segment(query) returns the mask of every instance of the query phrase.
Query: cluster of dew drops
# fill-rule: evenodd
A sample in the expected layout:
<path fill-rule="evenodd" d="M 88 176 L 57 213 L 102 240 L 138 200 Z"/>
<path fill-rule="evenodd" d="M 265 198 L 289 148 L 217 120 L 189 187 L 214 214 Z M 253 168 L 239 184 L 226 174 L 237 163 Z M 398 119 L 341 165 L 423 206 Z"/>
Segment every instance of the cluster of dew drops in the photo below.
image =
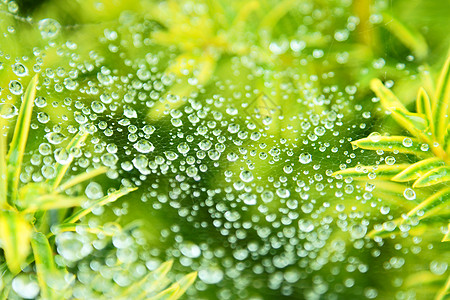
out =
<path fill-rule="evenodd" d="M 1 96 L 2 118 L 13 119 L 18 113 L 18 106 L 5 103 L 3 98 L 24 95 L 22 80 L 39 71 L 40 81 L 32 129 L 43 134 L 43 140 L 33 152 L 21 178 L 22 182 L 38 182 L 55 177 L 54 163 L 66 164 L 74 157 L 73 172 L 105 166 L 109 168 L 107 176 L 125 186 L 136 186 L 149 216 L 159 211 L 172 215 L 173 222 L 160 231 L 159 241 L 169 247 L 166 251 L 151 248 L 145 256 L 147 269 L 155 269 L 162 259 L 175 258 L 185 267 L 199 270 L 198 291 L 206 290 L 210 284 L 224 286 L 217 292 L 222 300 L 248 296 L 247 289 L 263 286 L 290 296 L 299 285 L 312 300 L 326 293 L 332 298 L 346 289 L 354 288 L 360 275 L 369 272 L 369 263 L 358 258 L 357 251 L 369 250 L 373 258 L 379 257 L 381 243 L 365 238 L 370 226 L 370 210 L 389 216 L 390 207 L 379 203 L 372 195 L 374 185 L 354 183 L 352 179 L 336 180 L 332 174 L 344 164 L 358 162 L 356 152 L 349 145 L 353 130 L 364 129 L 370 116 L 360 105 L 351 105 L 358 86 L 349 86 L 342 92 L 335 85 L 316 90 L 317 76 L 311 76 L 301 90 L 288 84 L 281 86 L 283 95 L 296 98 L 294 103 L 304 109 L 294 114 L 282 109 L 284 104 L 279 102 L 272 112 L 264 113 L 252 106 L 263 92 L 250 85 L 260 75 L 258 70 L 247 75 L 248 83 L 241 92 L 238 82 L 246 65 L 238 59 L 232 61 L 232 77 L 214 82 L 213 94 L 202 87 L 185 99 L 170 93 L 170 88 L 176 79 L 164 73 L 163 62 L 175 58 L 174 53 L 159 51 L 146 53 L 136 58 L 129 58 L 123 48 L 152 48 L 152 41 L 143 37 L 143 25 L 125 16 L 117 28 L 106 28 L 98 39 L 99 45 L 118 60 L 118 68 L 112 68 L 100 50 L 94 49 L 86 57 L 80 58 L 77 42 L 58 40 L 63 28 L 55 19 L 44 19 L 35 24 L 46 45 L 43 49 L 33 48 L 33 57 L 11 58 L 8 54 L 0 52 L 0 69 L 10 68 L 18 78 L 11 80 Z M 64 234 L 57 237 L 59 255 L 69 263 L 85 259 L 100 242 L 82 235 Z M 86 145 L 66 151 L 62 145 L 80 130 L 91 133 Z M 84 192 L 89 199 L 98 199 L 111 190 L 94 181 L 85 186 Z M 53 50 L 66 64 L 55 68 L 42 68 L 46 52 Z M 135 252 L 128 253 L 119 245 L 117 259 L 131 264 L 140 260 Z M 385 263 L 385 269 L 400 269 L 405 262 L 400 253 Z M 128 215 L 130 203 L 124 202 L 112 210 L 117 216 Z M 379 291 L 368 285 L 362 292 L 366 298 L 376 298 Z M 344 122 L 345 115 L 359 114 L 361 123 L 349 124 Z M 441 275 L 447 268 L 445 263 L 433 262 L 432 271 Z M 404 198 L 414 201 L 415 191 L 406 188 Z M 158 120 L 148 119 L 148 113 L 160 109 Z M 286 98 L 271 92 L 267 97 L 281 101 Z M 126 25 L 132 40 L 119 34 Z M 127 285 L 127 275 L 116 276 L 121 284 Z M 395 164 L 394 156 L 385 156 L 386 164 Z M 226 280 L 233 282 L 234 291 L 224 284 Z M 105 208 L 98 208 L 93 214 L 101 215 Z M 195 237 L 184 234 L 189 230 L 196 232 Z M 81 268 L 85 270 L 97 265 L 92 263 Z M 275 76 L 297 76 L 281 72 Z M 90 80 L 79 80 L 85 74 Z M 77 187 L 67 193 L 78 193 Z M 14 5 L 10 4 L 9 11 L 14 12 Z M 7 34 L 15 35 L 14 27 Z"/>

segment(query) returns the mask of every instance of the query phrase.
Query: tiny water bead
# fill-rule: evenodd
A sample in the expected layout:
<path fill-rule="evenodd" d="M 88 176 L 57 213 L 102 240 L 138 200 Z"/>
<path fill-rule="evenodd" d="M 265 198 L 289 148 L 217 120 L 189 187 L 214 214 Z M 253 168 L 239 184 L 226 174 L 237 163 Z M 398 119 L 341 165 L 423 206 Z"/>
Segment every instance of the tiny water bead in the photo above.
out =
<path fill-rule="evenodd" d="M 56 37 L 59 33 L 61 29 L 61 25 L 55 20 L 50 18 L 45 18 L 47 19 L 43 19 L 38 22 L 38 28 L 41 34 L 42 38 L 47 39 L 51 39 Z"/>
<path fill-rule="evenodd" d="M 410 188 L 406 188 L 403 193 L 403 195 L 406 199 L 411 201 L 416 199 L 416 194 L 414 190 Z"/>
<path fill-rule="evenodd" d="M 9 82 L 9 89 L 12 94 L 17 95 L 21 95 L 23 92 L 23 88 L 22 84 L 18 81 L 17 80 L 13 80 Z"/>

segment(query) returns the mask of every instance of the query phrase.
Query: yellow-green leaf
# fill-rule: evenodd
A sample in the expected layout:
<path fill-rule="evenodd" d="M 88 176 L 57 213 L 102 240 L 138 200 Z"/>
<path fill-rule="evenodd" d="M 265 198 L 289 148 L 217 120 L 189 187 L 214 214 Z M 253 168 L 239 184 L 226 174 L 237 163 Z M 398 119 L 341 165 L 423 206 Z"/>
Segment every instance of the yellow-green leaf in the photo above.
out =
<path fill-rule="evenodd" d="M 447 206 L 447 209 L 443 209 L 443 211 L 450 212 L 449 208 L 450 202 L 450 187 L 445 189 L 444 189 L 424 200 L 407 214 L 409 216 L 415 215 L 419 211 L 423 212 L 419 216 L 420 219 L 423 219 L 429 217 L 431 211 L 437 209 Z"/>
<path fill-rule="evenodd" d="M 54 290 L 49 284 L 53 281 L 57 279 L 56 275 L 58 270 L 56 269 L 52 252 L 48 241 L 44 234 L 39 232 L 33 232 L 31 240 L 31 244 L 33 251 L 36 267 L 38 281 L 40 289 L 40 294 L 43 299 L 57 299 L 57 295 Z"/>
<path fill-rule="evenodd" d="M 423 151 L 421 148 L 423 144 L 417 139 L 405 136 L 387 136 L 371 135 L 365 138 L 352 142 L 352 146 L 370 150 L 380 150 L 392 152 L 397 151 L 400 153 L 413 154 L 419 157 L 431 155 L 431 151 L 428 151 L 428 147 L 424 147 L 427 151 Z"/>
<path fill-rule="evenodd" d="M 150 273 L 149 273 L 140 280 L 131 285 L 121 293 L 121 298 L 136 299 L 146 299 L 148 293 L 155 293 L 163 289 L 167 285 L 169 281 L 166 277 L 172 266 L 173 262 L 174 261 L 170 260 L 160 265 L 157 269 Z"/>
<path fill-rule="evenodd" d="M 442 242 L 449 242 L 450 240 L 450 222 L 448 225 L 447 232 L 441 241 Z"/>
<path fill-rule="evenodd" d="M 446 166 L 442 166 L 427 172 L 414 182 L 413 187 L 422 187 L 429 186 L 450 181 L 450 167 Z"/>
<path fill-rule="evenodd" d="M 8 177 L 8 182 L 7 187 L 9 204 L 13 205 L 17 198 L 18 194 L 19 178 L 24 154 L 29 131 L 33 106 L 36 93 L 36 87 L 38 83 L 38 75 L 35 75 L 29 84 L 24 94 L 18 117 L 8 155 L 7 159 Z"/>
<path fill-rule="evenodd" d="M 195 281 L 197 277 L 197 272 L 193 272 L 186 275 L 176 282 L 175 284 L 178 284 L 179 288 L 169 299 L 172 300 L 176 300 L 180 298 L 186 291 Z"/>
<path fill-rule="evenodd" d="M 442 143 L 445 132 L 448 122 L 448 114 L 450 98 L 450 55 L 446 61 L 440 75 L 437 85 L 436 94 L 434 98 L 433 115 L 435 123 L 435 131 L 438 142 Z"/>
<path fill-rule="evenodd" d="M 357 179 L 389 179 L 393 176 L 397 174 L 410 165 L 408 164 L 395 164 L 393 165 L 366 166 L 360 165 L 356 167 L 343 170 L 334 173 L 334 175 L 341 175 L 344 177 L 351 177 L 356 180 Z"/>
<path fill-rule="evenodd" d="M 68 155 L 69 157 L 65 164 L 56 163 L 55 165 L 56 175 L 54 178 L 49 181 L 49 183 L 54 187 L 52 188 L 57 188 L 65 174 L 70 166 L 73 159 L 72 155 L 70 153 L 73 148 L 78 147 L 85 141 L 88 135 L 88 132 L 79 131 L 78 132 L 72 139 L 67 146 L 67 147 L 62 149 L 60 155 Z"/>
<path fill-rule="evenodd" d="M 411 165 L 396 175 L 392 179 L 393 181 L 404 182 L 414 180 L 425 174 L 427 172 L 437 167 L 442 166 L 446 163 L 437 157 L 430 157 L 432 158 L 425 159 Z"/>
<path fill-rule="evenodd" d="M 84 196 L 76 197 L 68 196 L 57 194 L 48 194 L 37 197 L 26 203 L 25 202 L 24 212 L 29 213 L 39 211 L 45 211 L 55 209 L 61 209 L 73 207 L 82 206 L 80 205 L 88 199 Z"/>
<path fill-rule="evenodd" d="M 117 229 L 121 228 L 120 227 L 110 228 L 112 227 L 105 228 L 105 226 L 97 226 L 93 227 L 86 224 L 64 223 L 62 224 L 55 225 L 51 227 L 52 234 L 49 235 L 56 234 L 54 235 L 64 232 L 87 232 L 93 234 L 97 234 L 101 233 L 103 235 L 107 236 L 111 236 L 117 233 Z"/>
<path fill-rule="evenodd" d="M 94 208 L 106 205 L 106 204 L 111 203 L 115 201 L 119 198 L 137 189 L 135 188 L 123 188 L 99 199 L 92 202 L 86 208 L 82 209 L 73 215 L 66 219 L 63 223 L 72 223 L 76 222 L 83 217 L 91 212 Z"/>
<path fill-rule="evenodd" d="M 380 99 L 383 106 L 385 108 L 391 112 L 392 116 L 396 121 L 400 125 L 407 130 L 416 137 L 420 138 L 427 142 L 430 142 L 426 131 L 429 127 L 429 125 L 425 115 L 421 113 L 413 113 L 409 112 L 399 100 L 393 93 L 393 92 L 384 86 L 382 82 L 378 79 L 373 79 L 371 82 L 371 88 Z"/>
<path fill-rule="evenodd" d="M 153 300 L 170 300 L 175 299 L 175 297 L 178 293 L 180 289 L 180 286 L 176 283 L 175 283 L 168 288 L 162 291 L 158 294 L 157 295 L 150 298 L 148 299 Z"/>
<path fill-rule="evenodd" d="M 98 176 L 107 172 L 107 168 L 105 167 L 100 167 L 88 172 L 77 175 L 68 180 L 62 184 L 57 187 L 56 192 L 61 192 L 66 190 L 69 188 L 93 178 Z"/>
<path fill-rule="evenodd" d="M 30 250 L 30 240 L 32 228 L 22 214 L 14 211 L 2 210 L 0 213 L 0 242 L 3 249 L 8 267 L 13 274 L 17 274 L 21 271 L 21 267 L 25 262 Z"/>
<path fill-rule="evenodd" d="M 430 132 L 434 133 L 434 127 L 432 111 L 432 106 L 430 98 L 427 93 L 425 89 L 421 87 L 418 92 L 416 103 L 416 106 L 417 112 L 426 116 L 430 127 Z"/>
<path fill-rule="evenodd" d="M 445 284 L 440 290 L 436 296 L 435 299 L 438 300 L 443 300 L 447 299 L 448 300 L 448 296 L 450 295 L 450 276 L 449 276 Z"/>
<path fill-rule="evenodd" d="M 0 117 L 0 209 L 8 208 L 7 207 L 7 173 L 8 171 L 6 161 L 6 135 L 5 125 L 2 121 L 2 117 Z"/>
<path fill-rule="evenodd" d="M 414 31 L 406 26 L 397 19 L 384 11 L 383 16 L 384 21 L 383 23 L 388 30 L 400 41 L 416 55 L 417 57 L 422 58 L 426 57 L 428 51 L 428 47 L 425 38 L 418 32 Z"/>

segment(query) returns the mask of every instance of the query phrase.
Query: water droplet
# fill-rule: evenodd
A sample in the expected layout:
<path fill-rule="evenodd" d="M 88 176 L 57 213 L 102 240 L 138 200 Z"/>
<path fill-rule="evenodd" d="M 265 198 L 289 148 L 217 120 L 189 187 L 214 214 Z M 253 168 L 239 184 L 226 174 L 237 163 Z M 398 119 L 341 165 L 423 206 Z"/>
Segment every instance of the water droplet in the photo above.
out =
<path fill-rule="evenodd" d="M 408 200 L 415 200 L 416 198 L 416 194 L 414 190 L 410 188 L 406 188 L 403 193 L 404 197 Z"/>
<path fill-rule="evenodd" d="M 406 147 L 411 147 L 413 144 L 412 140 L 410 139 L 412 138 L 404 138 L 402 142 L 402 144 Z"/>
<path fill-rule="evenodd" d="M 354 224 L 356 225 L 352 225 L 350 229 L 350 234 L 353 239 L 360 239 L 364 237 L 366 235 L 367 231 L 367 227 L 363 226 L 359 224 Z"/>
<path fill-rule="evenodd" d="M 18 114 L 18 110 L 17 107 L 11 104 L 3 103 L 4 104 L 0 104 L 0 115 L 2 118 L 9 119 L 17 115 Z"/>
<path fill-rule="evenodd" d="M 16 62 L 12 67 L 13 72 L 18 76 L 21 77 L 26 76 L 28 74 L 28 70 L 23 64 Z"/>
<path fill-rule="evenodd" d="M 142 139 L 141 139 L 135 143 L 134 146 L 134 147 L 138 152 L 143 153 L 148 153 L 153 151 L 154 149 L 154 147 L 152 143 L 146 140 Z"/>
<path fill-rule="evenodd" d="M 215 267 L 210 267 L 210 268 L 198 270 L 200 271 L 198 273 L 199 279 L 208 284 L 216 284 L 220 282 L 223 279 L 224 275 L 223 271 Z"/>
<path fill-rule="evenodd" d="M 299 161 L 303 164 L 307 164 L 311 162 L 312 161 L 312 157 L 311 154 L 307 153 L 301 153 L 299 157 Z"/>
<path fill-rule="evenodd" d="M 61 26 L 57 21 L 53 19 L 47 18 L 48 19 L 43 19 L 38 22 L 38 27 L 40 31 L 41 35 L 44 39 L 49 39 L 53 38 L 57 36 L 61 28 Z"/>
<path fill-rule="evenodd" d="M 191 242 L 185 242 L 180 245 L 180 250 L 183 255 L 190 258 L 196 258 L 200 256 L 201 254 L 201 250 L 199 246 Z"/>
<path fill-rule="evenodd" d="M 9 89 L 11 93 L 15 95 L 19 95 L 23 93 L 23 89 L 22 85 L 19 81 L 15 80 L 11 80 L 9 84 Z"/>
<path fill-rule="evenodd" d="M 39 285 L 38 285 L 37 281 L 30 276 L 25 274 L 20 274 L 14 278 L 12 282 L 12 287 L 14 291 L 15 292 L 21 297 L 27 299 L 32 299 L 36 298 L 40 291 Z"/>
<path fill-rule="evenodd" d="M 241 172 L 240 175 L 241 180 L 245 182 L 251 182 L 253 179 L 254 178 L 252 172 L 247 170 L 245 170 Z"/>
<path fill-rule="evenodd" d="M 91 182 L 86 186 L 85 193 L 86 195 L 89 199 L 94 200 L 98 199 L 104 196 L 104 194 L 101 185 L 95 182 Z"/>
<path fill-rule="evenodd" d="M 63 134 L 59 132 L 49 132 L 51 133 L 47 133 L 45 136 L 50 143 L 55 145 L 58 144 L 62 143 L 63 141 L 67 139 L 67 137 Z"/>

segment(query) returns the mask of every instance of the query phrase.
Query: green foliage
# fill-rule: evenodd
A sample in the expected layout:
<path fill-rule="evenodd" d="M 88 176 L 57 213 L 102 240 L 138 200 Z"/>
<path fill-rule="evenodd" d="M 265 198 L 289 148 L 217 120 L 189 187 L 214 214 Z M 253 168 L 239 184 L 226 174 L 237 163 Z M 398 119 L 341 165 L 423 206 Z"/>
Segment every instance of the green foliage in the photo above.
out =
<path fill-rule="evenodd" d="M 414 155 L 419 160 L 411 164 L 395 164 L 386 160 L 386 165 L 366 166 L 360 166 L 339 171 L 333 174 L 337 176 L 350 177 L 356 180 L 391 180 L 395 182 L 413 182 L 412 188 L 435 187 L 437 191 L 427 197 L 417 197 L 415 191 L 405 186 L 404 191 L 400 190 L 396 193 L 401 205 L 407 207 L 412 199 L 418 202 L 399 218 L 376 228 L 368 234 L 371 238 L 380 237 L 386 237 L 392 235 L 394 228 L 404 231 L 406 226 L 413 223 L 414 227 L 408 231 L 412 235 L 422 236 L 426 223 L 418 224 L 417 219 L 440 224 L 447 221 L 446 230 L 450 229 L 447 216 L 450 212 L 450 189 L 447 184 L 450 180 L 450 137 L 447 132 L 450 127 L 450 105 L 450 55 L 444 65 L 438 80 L 435 92 L 430 95 L 423 87 L 419 89 L 416 102 L 416 112 L 409 112 L 398 98 L 376 78 L 371 83 L 371 88 L 380 99 L 383 106 L 395 120 L 398 124 L 411 133 L 414 137 L 400 136 L 382 136 L 378 133 L 372 134 L 369 137 L 352 142 L 353 147 L 362 149 L 410 154 Z M 445 285 L 435 299 L 444 299 L 449 291 L 449 281 Z M 448 231 L 441 242 L 448 242 Z M 382 189 L 386 183 L 381 182 L 377 185 Z M 393 196 L 384 195 L 383 199 L 388 199 Z"/>

